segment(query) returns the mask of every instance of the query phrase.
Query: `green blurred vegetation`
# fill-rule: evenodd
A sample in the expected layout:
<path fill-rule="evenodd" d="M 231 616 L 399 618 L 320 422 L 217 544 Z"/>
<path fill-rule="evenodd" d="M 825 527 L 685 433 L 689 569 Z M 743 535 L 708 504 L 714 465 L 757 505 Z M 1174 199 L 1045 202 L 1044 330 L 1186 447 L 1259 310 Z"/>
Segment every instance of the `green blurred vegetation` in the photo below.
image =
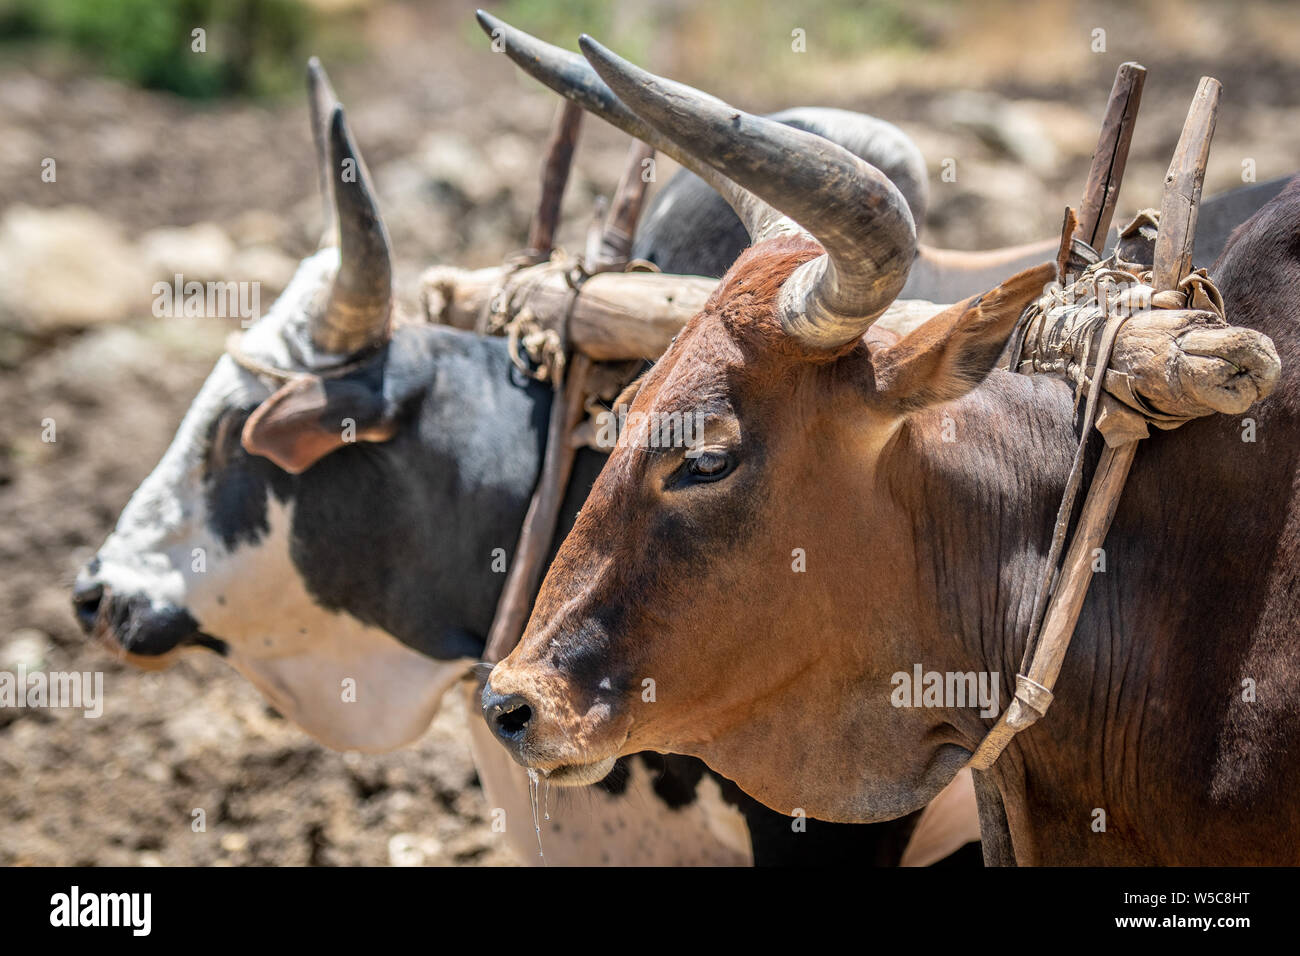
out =
<path fill-rule="evenodd" d="M 236 94 L 269 94 L 297 88 L 315 27 L 313 11 L 298 0 L 0 0 L 0 37 L 9 43 L 48 44 L 88 58 L 102 71 L 135 84 L 199 98 Z M 194 52 L 192 30 L 205 29 L 206 52 Z"/>
<path fill-rule="evenodd" d="M 748 0 L 714 0 L 704 3 L 675 0 L 638 0 L 632 3 L 603 0 L 507 0 L 490 8 L 508 23 L 572 50 L 580 33 L 588 33 L 634 61 L 641 62 L 665 42 L 681 46 L 683 55 L 705 47 L 722 55 L 729 62 L 716 64 L 721 69 L 735 69 L 790 52 L 793 29 L 803 29 L 808 48 L 836 58 L 860 57 L 864 50 L 887 48 L 918 49 L 929 45 L 952 0 L 802 0 L 794 5 Z"/>

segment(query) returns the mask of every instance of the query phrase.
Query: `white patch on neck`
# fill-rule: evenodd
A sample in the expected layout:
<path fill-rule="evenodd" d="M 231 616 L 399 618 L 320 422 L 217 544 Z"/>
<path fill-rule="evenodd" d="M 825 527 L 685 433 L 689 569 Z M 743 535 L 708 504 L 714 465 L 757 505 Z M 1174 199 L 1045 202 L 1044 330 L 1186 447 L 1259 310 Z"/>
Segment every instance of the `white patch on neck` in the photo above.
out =
<path fill-rule="evenodd" d="M 470 661 L 439 662 L 407 647 L 381 629 L 363 624 L 347 613 L 323 609 L 309 593 L 289 554 L 292 509 L 269 496 L 267 511 L 269 530 L 256 547 L 238 549 L 233 561 L 223 563 L 227 585 L 239 585 L 238 596 L 233 599 L 228 586 L 221 604 L 210 586 L 190 608 L 204 630 L 222 638 L 230 645 L 229 661 L 287 717 L 323 743 L 337 750 L 388 750 L 414 740 L 428 727 L 448 686 L 465 673 Z"/>

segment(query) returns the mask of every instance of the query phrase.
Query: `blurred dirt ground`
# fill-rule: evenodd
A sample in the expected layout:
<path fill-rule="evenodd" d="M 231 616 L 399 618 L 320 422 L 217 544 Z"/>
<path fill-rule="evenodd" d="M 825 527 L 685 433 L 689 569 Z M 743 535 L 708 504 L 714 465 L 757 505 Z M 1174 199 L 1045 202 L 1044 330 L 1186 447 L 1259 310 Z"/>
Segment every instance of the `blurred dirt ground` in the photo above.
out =
<path fill-rule="evenodd" d="M 162 674 L 127 669 L 82 640 L 68 609 L 68 585 L 164 449 L 235 320 L 152 318 L 149 289 L 157 279 L 257 279 L 264 309 L 315 240 L 320 214 L 304 100 L 194 102 L 120 85 L 66 61 L 9 53 L 0 56 L 0 408 L 0 669 L 104 670 L 105 715 L 0 709 L 0 864 L 500 864 L 512 859 L 488 826 L 454 694 L 420 744 L 383 757 L 338 754 L 319 747 L 277 715 L 220 659 L 198 652 Z M 702 86 L 754 112 L 812 103 L 859 109 L 896 122 L 919 143 L 931 171 L 931 214 L 922 234 L 933 244 L 984 249 L 1047 236 L 1059 227 L 1063 205 L 1077 200 L 1115 67 L 1137 58 L 1150 70 L 1119 215 L 1154 202 L 1198 76 L 1216 75 L 1225 88 L 1206 192 L 1232 188 L 1251 167 L 1260 181 L 1300 168 L 1300 17 L 1285 3 L 925 3 L 908 8 L 907 41 L 828 55 L 823 41 L 839 24 L 819 2 L 749 17 L 741 0 L 708 6 L 650 0 L 634 15 L 606 17 L 613 31 L 660 25 L 637 48 L 647 67 Z M 377 184 L 398 259 L 398 288 L 410 299 L 416 275 L 429 264 L 488 265 L 522 244 L 536 190 L 537 163 L 556 100 L 488 49 L 467 3 L 354 3 L 365 57 L 327 65 Z M 568 196 L 562 241 L 575 248 L 597 193 L 609 193 L 619 174 L 626 140 L 596 120 L 587 122 Z M 551 23 L 529 3 L 514 3 L 518 25 L 543 30 Z M 40 179 L 45 157 L 57 160 L 57 182 Z M 806 31 L 806 53 L 788 49 L 794 29 Z M 45 419 L 55 420 L 57 441 L 41 441 Z M 945 159 L 955 161 L 956 182 L 940 180 Z M 195 808 L 206 813 L 206 832 L 190 828 Z M 1106 52 L 1093 52 L 1096 29 L 1106 30 Z M 575 36 L 542 34 L 572 48 Z"/>

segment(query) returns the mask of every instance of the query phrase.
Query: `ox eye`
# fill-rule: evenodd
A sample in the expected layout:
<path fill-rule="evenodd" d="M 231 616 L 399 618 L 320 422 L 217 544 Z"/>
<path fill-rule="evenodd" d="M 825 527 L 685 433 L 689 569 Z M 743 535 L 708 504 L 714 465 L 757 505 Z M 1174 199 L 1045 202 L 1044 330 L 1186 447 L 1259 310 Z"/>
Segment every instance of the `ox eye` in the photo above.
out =
<path fill-rule="evenodd" d="M 734 466 L 734 460 L 730 455 L 720 452 L 705 451 L 694 457 L 687 458 L 685 465 L 686 473 L 691 479 L 701 482 L 715 481 L 724 477 L 731 472 Z"/>

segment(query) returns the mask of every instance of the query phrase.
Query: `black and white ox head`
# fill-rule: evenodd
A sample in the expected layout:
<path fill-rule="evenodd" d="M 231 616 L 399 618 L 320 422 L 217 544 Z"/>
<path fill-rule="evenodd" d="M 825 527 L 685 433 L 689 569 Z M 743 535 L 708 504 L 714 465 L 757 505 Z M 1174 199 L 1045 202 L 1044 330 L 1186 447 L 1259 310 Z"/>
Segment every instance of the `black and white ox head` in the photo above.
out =
<path fill-rule="evenodd" d="M 385 750 L 410 741 L 426 728 L 445 689 L 480 652 L 501 578 L 490 568 L 492 546 L 511 549 L 532 483 L 545 411 L 535 389 L 485 384 L 484 363 L 499 368 L 498 382 L 510 382 L 508 359 L 499 345 L 431 326 L 394 327 L 390 246 L 364 166 L 324 73 L 313 60 L 309 74 L 314 129 L 329 230 L 337 239 L 306 259 L 272 309 L 242 336 L 238 350 L 251 361 L 222 356 L 189 409 L 162 460 L 131 497 L 112 533 L 76 579 L 73 605 L 82 626 L 136 665 L 163 666 L 185 649 L 206 648 L 222 654 L 285 715 L 322 742 L 337 749 Z M 484 421 L 455 412 L 471 405 L 491 412 Z M 260 366 L 295 372 L 290 379 L 256 370 Z"/>

